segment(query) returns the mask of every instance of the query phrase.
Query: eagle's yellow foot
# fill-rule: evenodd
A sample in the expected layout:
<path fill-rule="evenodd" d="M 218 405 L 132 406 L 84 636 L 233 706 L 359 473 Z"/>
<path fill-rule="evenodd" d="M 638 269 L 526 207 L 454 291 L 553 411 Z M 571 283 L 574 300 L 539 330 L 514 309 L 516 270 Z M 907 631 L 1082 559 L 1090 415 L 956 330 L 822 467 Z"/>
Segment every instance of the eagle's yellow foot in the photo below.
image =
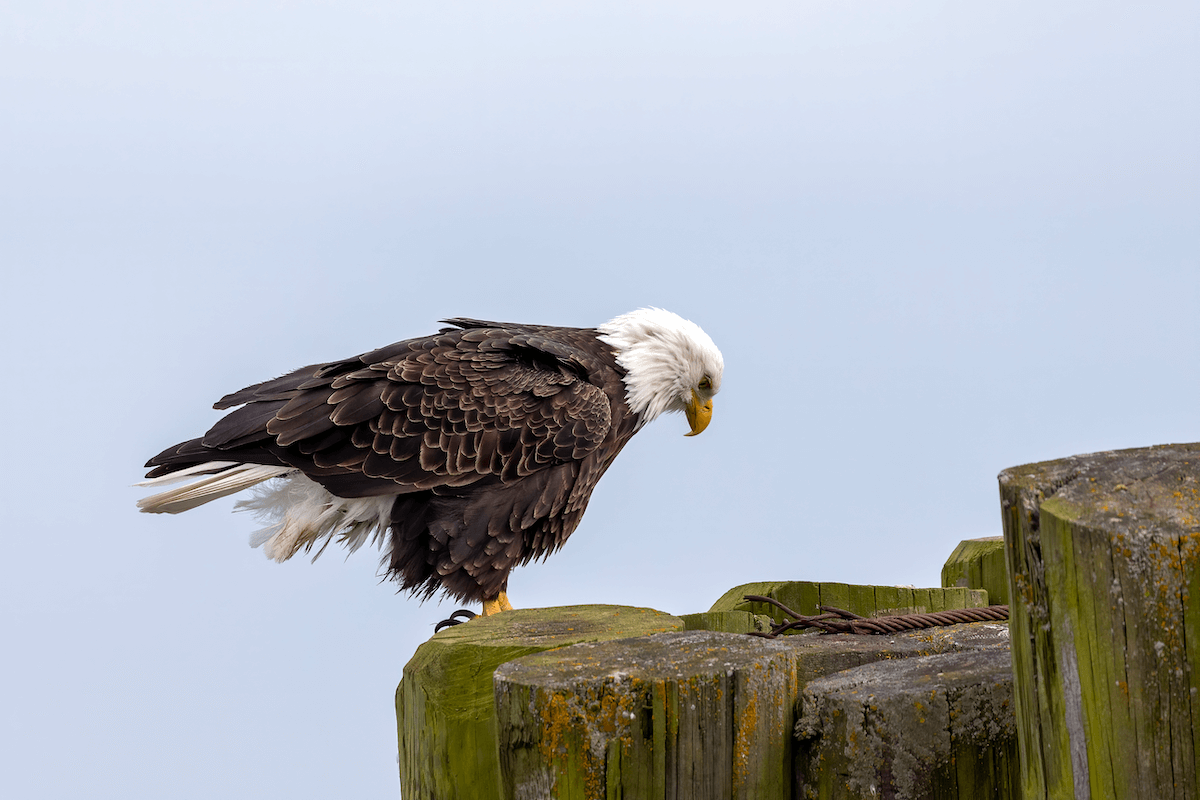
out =
<path fill-rule="evenodd" d="M 490 616 L 505 611 L 514 610 L 507 596 L 506 592 L 502 591 L 496 597 L 483 601 L 482 616 Z"/>

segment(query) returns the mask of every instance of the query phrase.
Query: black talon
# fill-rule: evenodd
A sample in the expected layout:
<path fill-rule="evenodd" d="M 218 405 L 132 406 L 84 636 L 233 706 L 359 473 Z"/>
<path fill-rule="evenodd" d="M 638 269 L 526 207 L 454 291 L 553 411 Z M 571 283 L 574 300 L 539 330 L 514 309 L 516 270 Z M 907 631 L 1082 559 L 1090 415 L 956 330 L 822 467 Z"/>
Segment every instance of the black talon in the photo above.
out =
<path fill-rule="evenodd" d="M 460 624 L 476 617 L 476 612 L 466 609 L 461 609 L 452 613 L 449 618 L 438 622 L 435 626 L 435 634 L 444 628 Z M 459 619 L 460 616 L 464 618 Z"/>

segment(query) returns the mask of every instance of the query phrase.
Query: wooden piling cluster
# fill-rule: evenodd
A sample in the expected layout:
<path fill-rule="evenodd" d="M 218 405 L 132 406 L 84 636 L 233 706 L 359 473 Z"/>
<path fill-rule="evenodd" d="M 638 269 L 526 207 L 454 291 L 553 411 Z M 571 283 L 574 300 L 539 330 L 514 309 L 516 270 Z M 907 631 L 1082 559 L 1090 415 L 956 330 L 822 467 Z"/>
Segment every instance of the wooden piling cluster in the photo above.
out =
<path fill-rule="evenodd" d="M 515 611 L 442 631 L 417 651 L 397 692 L 402 789 L 405 799 L 664 798 L 896 798 L 1200 798 L 1200 498 L 1200 445 L 1174 445 L 1076 457 L 1006 470 L 1000 477 L 1004 538 L 964 541 L 944 565 L 940 590 L 781 581 L 735 586 L 706 611 L 675 618 L 652 610 L 605 606 Z M 1008 601 L 1012 623 L 980 623 L 878 636 L 798 634 L 771 640 L 745 635 L 768 631 L 784 617 L 774 605 L 744 600 L 746 594 L 766 596 L 804 615 L 825 604 L 867 616 L 945 610 Z"/>
<path fill-rule="evenodd" d="M 1006 660 L 1007 640 L 1003 624 L 963 625 L 889 636 L 805 635 L 769 640 L 745 634 L 771 626 L 774 607 L 737 599 L 748 593 L 763 593 L 811 614 L 810 599 L 822 597 L 865 615 L 880 611 L 928 611 L 987 604 L 985 592 L 963 588 L 916 590 L 908 588 L 779 582 L 738 587 L 704 613 L 677 618 L 649 610 L 602 606 L 513 611 L 444 631 L 422 646 L 407 667 L 397 695 L 403 795 L 407 798 L 721 798 L 792 798 L 829 754 L 845 747 L 839 736 L 858 736 L 851 729 L 796 741 L 795 726 L 802 709 L 801 690 L 819 678 L 866 664 L 990 648 Z M 925 775 L 939 766 L 906 758 L 909 749 L 902 747 L 869 763 L 880 774 L 874 783 L 887 788 L 892 774 Z M 916 726 L 928 697 L 893 701 L 886 725 L 900 732 Z M 830 798 L 871 797 L 844 781 L 844 790 Z M 949 750 L 927 752 L 932 758 L 953 758 Z M 821 703 L 822 694 L 809 692 L 804 703 Z M 798 748 L 812 757 L 801 761 Z"/>

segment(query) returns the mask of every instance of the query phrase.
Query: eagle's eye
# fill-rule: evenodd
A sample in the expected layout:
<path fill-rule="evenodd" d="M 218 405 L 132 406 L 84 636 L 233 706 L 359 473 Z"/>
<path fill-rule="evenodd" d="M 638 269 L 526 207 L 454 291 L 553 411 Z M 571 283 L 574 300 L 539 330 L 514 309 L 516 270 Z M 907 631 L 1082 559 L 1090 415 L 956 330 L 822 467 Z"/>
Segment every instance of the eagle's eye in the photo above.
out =
<path fill-rule="evenodd" d="M 711 379 L 707 375 L 700 380 L 698 386 L 699 388 L 706 391 L 712 389 L 712 383 Z"/>

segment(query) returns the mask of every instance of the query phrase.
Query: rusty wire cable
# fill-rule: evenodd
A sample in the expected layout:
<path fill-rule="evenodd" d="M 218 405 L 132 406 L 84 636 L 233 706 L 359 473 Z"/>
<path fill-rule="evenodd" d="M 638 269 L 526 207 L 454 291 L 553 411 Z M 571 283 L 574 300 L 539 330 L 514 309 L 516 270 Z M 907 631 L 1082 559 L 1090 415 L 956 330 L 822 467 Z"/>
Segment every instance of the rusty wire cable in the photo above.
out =
<path fill-rule="evenodd" d="M 743 599 L 753 602 L 763 602 L 774 606 L 792 619 L 774 626 L 770 632 L 756 631 L 749 634 L 766 638 L 776 638 L 789 630 L 816 628 L 824 633 L 889 634 L 910 630 L 982 621 L 1006 621 L 1009 617 L 1009 605 L 1003 605 L 959 609 L 923 614 L 904 614 L 870 618 L 863 617 L 844 610 L 829 606 L 818 606 L 818 610 L 825 613 L 813 616 L 802 615 L 771 598 L 759 595 L 746 595 Z"/>

